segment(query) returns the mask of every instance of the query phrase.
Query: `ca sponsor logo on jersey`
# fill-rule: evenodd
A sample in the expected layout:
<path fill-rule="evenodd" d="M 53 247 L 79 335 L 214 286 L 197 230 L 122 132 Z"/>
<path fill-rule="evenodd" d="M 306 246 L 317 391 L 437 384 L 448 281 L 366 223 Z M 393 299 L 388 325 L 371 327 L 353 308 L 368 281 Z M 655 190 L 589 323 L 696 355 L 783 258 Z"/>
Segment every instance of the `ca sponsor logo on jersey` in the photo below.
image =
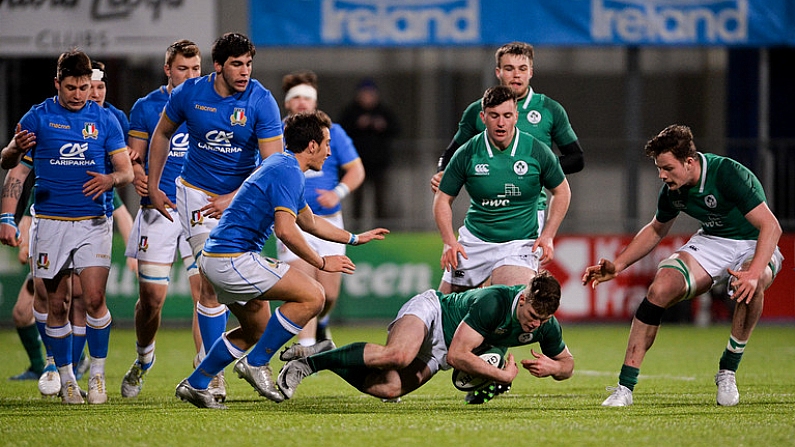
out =
<path fill-rule="evenodd" d="M 203 222 L 203 216 L 201 212 L 201 210 L 193 210 L 191 213 L 191 217 L 190 221 L 191 227 L 198 225 L 201 225 Z"/>
<path fill-rule="evenodd" d="M 235 108 L 230 118 L 231 125 L 237 125 L 246 126 L 247 118 L 245 114 L 245 109 L 241 108 Z"/>
<path fill-rule="evenodd" d="M 534 336 L 533 333 L 523 333 L 518 336 L 518 341 L 521 343 L 526 344 L 531 342 L 532 341 Z"/>
<path fill-rule="evenodd" d="M 182 158 L 185 157 L 189 144 L 189 137 L 188 133 L 177 133 L 172 136 L 170 143 L 170 147 L 169 156 L 172 157 Z"/>
<path fill-rule="evenodd" d="M 38 256 L 36 263 L 38 269 L 48 270 L 50 266 L 50 263 L 48 253 L 39 253 Z"/>
<path fill-rule="evenodd" d="M 59 148 L 60 158 L 51 160 L 50 164 L 54 165 L 69 166 L 88 166 L 96 164 L 94 160 L 86 158 L 85 154 L 89 147 L 87 143 L 66 143 Z"/>
<path fill-rule="evenodd" d="M 234 132 L 228 132 L 220 130 L 211 130 L 205 134 L 205 142 L 199 144 L 200 148 L 216 152 L 225 153 L 235 153 L 242 152 L 242 148 L 233 146 L 231 142 L 234 136 Z"/>
<path fill-rule="evenodd" d="M 518 175 L 521 176 L 525 175 L 528 171 L 528 165 L 525 161 L 521 160 L 514 162 L 513 168 L 514 172 Z"/>
<path fill-rule="evenodd" d="M 141 236 L 139 242 L 139 249 L 144 252 L 148 251 L 149 245 L 148 240 L 148 236 Z"/>
<path fill-rule="evenodd" d="M 96 140 L 98 137 L 98 130 L 95 124 L 93 123 L 85 123 L 83 128 L 82 133 L 84 139 L 92 138 Z"/>
<path fill-rule="evenodd" d="M 535 125 L 539 124 L 542 118 L 541 113 L 536 110 L 530 110 L 527 115 L 526 117 L 529 123 Z"/>
<path fill-rule="evenodd" d="M 486 163 L 482 163 L 480 164 L 476 164 L 475 167 L 475 175 L 483 176 L 485 175 L 489 175 L 489 165 Z"/>
<path fill-rule="evenodd" d="M 704 200 L 707 207 L 713 209 L 717 207 L 717 199 L 711 194 L 710 194 L 706 196 Z"/>

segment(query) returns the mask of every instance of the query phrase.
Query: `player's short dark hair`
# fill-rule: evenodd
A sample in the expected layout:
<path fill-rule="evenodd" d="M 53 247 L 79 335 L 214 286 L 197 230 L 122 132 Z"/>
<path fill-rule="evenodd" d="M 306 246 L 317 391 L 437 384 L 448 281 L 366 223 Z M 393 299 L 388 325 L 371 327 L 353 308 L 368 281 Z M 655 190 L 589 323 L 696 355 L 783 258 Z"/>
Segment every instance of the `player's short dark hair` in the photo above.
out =
<path fill-rule="evenodd" d="M 668 126 L 657 135 L 648 141 L 644 148 L 645 153 L 649 158 L 654 158 L 666 152 L 671 152 L 674 157 L 678 160 L 684 162 L 689 158 L 695 157 L 697 152 L 693 139 L 693 135 L 691 130 L 688 126 L 682 125 L 674 124 Z"/>
<path fill-rule="evenodd" d="M 177 55 L 181 55 L 186 58 L 191 58 L 195 56 L 201 56 L 201 52 L 197 44 L 192 41 L 186 39 L 182 39 L 171 44 L 167 49 L 165 55 L 165 65 L 170 67 Z"/>
<path fill-rule="evenodd" d="M 238 57 L 249 53 L 253 58 L 256 53 L 256 49 L 248 37 L 242 34 L 229 32 L 222 35 L 213 43 L 211 53 L 213 62 L 222 65 L 231 57 Z"/>
<path fill-rule="evenodd" d="M 294 153 L 302 153 L 308 146 L 312 140 L 319 144 L 323 141 L 324 137 L 323 128 L 331 128 L 332 122 L 328 115 L 320 110 L 312 112 L 306 112 L 292 115 L 286 118 L 284 124 L 284 133 L 285 147 Z"/>
<path fill-rule="evenodd" d="M 495 53 L 496 66 L 499 68 L 501 65 L 501 57 L 508 54 L 528 57 L 531 67 L 534 56 L 534 50 L 532 45 L 522 42 L 515 41 L 506 44 L 500 47 Z"/>
<path fill-rule="evenodd" d="M 548 271 L 542 270 L 533 277 L 525 290 L 525 299 L 539 315 L 546 316 L 551 316 L 556 312 L 559 306 L 561 297 L 561 286 L 557 279 Z"/>
<path fill-rule="evenodd" d="M 311 86 L 317 90 L 318 88 L 318 77 L 312 70 L 303 70 L 290 73 L 284 76 L 282 80 L 282 89 L 283 93 L 287 93 L 292 88 L 298 85 L 306 84 Z"/>
<path fill-rule="evenodd" d="M 56 78 L 61 81 L 68 77 L 72 76 L 80 78 L 92 75 L 92 64 L 90 59 L 84 52 L 77 50 L 74 50 L 62 53 L 59 57 L 57 63 Z"/>
<path fill-rule="evenodd" d="M 488 108 L 492 108 L 500 105 L 507 101 L 512 101 L 515 103 L 517 99 L 514 91 L 509 87 L 500 85 L 489 88 L 485 91 L 481 101 L 481 108 L 484 112 Z"/>

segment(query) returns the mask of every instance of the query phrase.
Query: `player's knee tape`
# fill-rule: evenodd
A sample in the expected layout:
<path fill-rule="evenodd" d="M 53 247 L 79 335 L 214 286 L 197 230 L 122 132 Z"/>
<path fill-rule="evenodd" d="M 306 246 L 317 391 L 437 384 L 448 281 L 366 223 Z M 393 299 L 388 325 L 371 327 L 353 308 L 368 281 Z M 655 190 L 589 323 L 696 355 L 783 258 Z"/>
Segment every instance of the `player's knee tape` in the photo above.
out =
<path fill-rule="evenodd" d="M 159 264 L 139 263 L 138 273 L 139 281 L 154 284 L 169 285 L 169 277 L 171 266 L 169 265 Z"/>
<path fill-rule="evenodd" d="M 679 300 L 686 300 L 691 298 L 695 295 L 696 289 L 696 282 L 695 278 L 685 262 L 677 258 L 668 258 L 661 261 L 658 265 L 658 269 L 667 268 L 672 269 L 682 274 L 684 278 L 686 290 L 685 294 Z"/>
<path fill-rule="evenodd" d="M 661 324 L 663 315 L 665 308 L 656 305 L 648 301 L 648 299 L 644 297 L 643 301 L 641 302 L 636 311 L 635 316 L 640 322 L 653 326 L 658 326 Z"/>
<path fill-rule="evenodd" d="M 199 269 L 194 257 L 189 256 L 183 259 L 183 260 L 188 278 L 199 274 Z"/>
<path fill-rule="evenodd" d="M 191 247 L 194 258 L 198 261 L 203 249 L 205 243 L 209 236 L 209 233 L 204 233 L 202 234 L 198 234 L 191 236 L 188 241 Z"/>

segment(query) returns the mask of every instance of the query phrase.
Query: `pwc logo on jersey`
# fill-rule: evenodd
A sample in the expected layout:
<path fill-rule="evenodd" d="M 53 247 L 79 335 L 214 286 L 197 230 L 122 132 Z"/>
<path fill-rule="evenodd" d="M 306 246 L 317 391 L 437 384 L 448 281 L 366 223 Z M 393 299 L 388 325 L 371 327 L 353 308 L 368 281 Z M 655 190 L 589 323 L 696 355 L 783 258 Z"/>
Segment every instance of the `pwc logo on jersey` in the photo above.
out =
<path fill-rule="evenodd" d="M 98 137 L 98 129 L 97 129 L 95 124 L 93 123 L 85 123 L 83 128 L 82 133 L 84 139 L 92 138 L 96 140 Z"/>
<path fill-rule="evenodd" d="M 222 153 L 230 154 L 242 152 L 242 148 L 233 146 L 231 141 L 234 137 L 234 132 L 228 132 L 220 130 L 211 130 L 205 134 L 205 142 L 199 142 L 198 147 L 205 150 Z"/>
<path fill-rule="evenodd" d="M 60 156 L 59 158 L 50 160 L 50 165 L 67 166 L 92 166 L 96 164 L 95 160 L 86 158 L 85 154 L 88 150 L 88 143 L 65 143 L 59 150 Z"/>
<path fill-rule="evenodd" d="M 493 207 L 497 208 L 502 207 L 508 207 L 511 203 L 509 197 L 518 197 L 522 195 L 520 188 L 514 184 L 510 183 L 504 185 L 504 194 L 498 194 L 496 198 L 489 199 L 485 198 L 481 200 L 481 206 L 486 207 Z"/>
<path fill-rule="evenodd" d="M 487 176 L 490 174 L 489 169 L 489 165 L 486 163 L 482 163 L 480 164 L 476 164 L 474 168 L 476 177 L 477 176 Z"/>
<path fill-rule="evenodd" d="M 187 152 L 189 144 L 189 133 L 177 133 L 173 135 L 170 141 L 170 146 L 169 157 L 180 158 L 184 158 Z"/>
<path fill-rule="evenodd" d="M 230 118 L 230 122 L 232 126 L 236 125 L 245 126 L 247 121 L 247 118 L 245 114 L 245 109 L 241 108 L 235 108 Z"/>

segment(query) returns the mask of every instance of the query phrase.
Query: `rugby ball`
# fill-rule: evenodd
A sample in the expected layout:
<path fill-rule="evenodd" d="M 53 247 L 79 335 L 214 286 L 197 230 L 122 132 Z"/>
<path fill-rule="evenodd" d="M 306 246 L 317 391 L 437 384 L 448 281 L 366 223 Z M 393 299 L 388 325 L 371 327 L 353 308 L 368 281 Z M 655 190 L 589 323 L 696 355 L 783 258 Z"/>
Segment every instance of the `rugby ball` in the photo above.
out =
<path fill-rule="evenodd" d="M 489 379 L 477 376 L 454 369 L 452 375 L 452 382 L 456 389 L 463 391 L 472 391 L 477 390 L 493 382 Z M 504 359 L 506 352 L 505 348 L 490 347 L 478 355 L 483 361 L 501 369 L 504 365 Z"/>

